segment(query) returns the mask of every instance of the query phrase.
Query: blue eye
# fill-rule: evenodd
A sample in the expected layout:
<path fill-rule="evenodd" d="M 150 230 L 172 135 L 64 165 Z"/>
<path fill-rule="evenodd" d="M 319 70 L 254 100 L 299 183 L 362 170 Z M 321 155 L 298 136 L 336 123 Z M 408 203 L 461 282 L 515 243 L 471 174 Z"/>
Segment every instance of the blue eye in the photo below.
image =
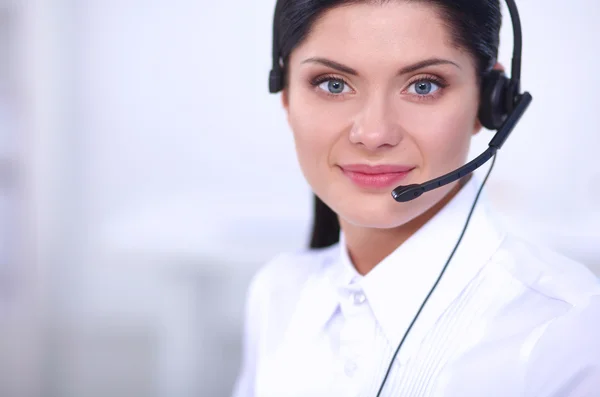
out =
<path fill-rule="evenodd" d="M 343 80 L 337 79 L 328 79 L 323 81 L 319 84 L 319 88 L 329 93 L 334 95 L 338 95 L 343 93 L 348 92 L 349 88 Z"/>
<path fill-rule="evenodd" d="M 412 84 L 409 89 L 409 93 L 418 95 L 423 96 L 429 95 L 435 92 L 441 88 L 440 85 L 430 80 L 419 80 Z"/>

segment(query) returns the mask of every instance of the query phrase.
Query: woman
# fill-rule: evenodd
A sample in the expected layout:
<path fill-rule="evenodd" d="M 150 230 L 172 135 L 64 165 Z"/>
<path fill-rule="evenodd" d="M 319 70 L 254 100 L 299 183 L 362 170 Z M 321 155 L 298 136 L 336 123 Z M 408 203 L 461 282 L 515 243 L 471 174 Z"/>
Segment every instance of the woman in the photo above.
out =
<path fill-rule="evenodd" d="M 469 216 L 482 182 L 468 176 L 407 202 L 397 203 L 389 194 L 398 185 L 421 183 L 448 173 L 466 163 L 471 137 L 481 131 L 480 102 L 482 81 L 490 69 L 501 70 L 497 57 L 501 16 L 499 0 L 344 1 L 340 0 L 279 0 L 274 24 L 279 33 L 275 49 L 286 75 L 281 99 L 294 135 L 300 167 L 317 198 L 313 236 L 310 250 L 280 255 L 260 270 L 250 286 L 247 308 L 243 364 L 234 396 L 487 396 L 600 396 L 600 287 L 597 279 L 579 264 L 506 234 L 496 223 L 481 201 Z M 457 251 L 453 251 L 468 217 L 469 223 Z M 450 255 L 452 261 L 436 285 Z"/>

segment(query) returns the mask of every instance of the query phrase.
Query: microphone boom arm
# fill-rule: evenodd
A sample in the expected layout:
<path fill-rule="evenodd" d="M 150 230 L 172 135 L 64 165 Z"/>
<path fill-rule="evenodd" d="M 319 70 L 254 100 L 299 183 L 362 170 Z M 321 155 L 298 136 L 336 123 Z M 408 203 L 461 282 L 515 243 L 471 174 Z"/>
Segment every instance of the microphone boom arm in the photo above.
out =
<path fill-rule="evenodd" d="M 406 186 L 399 186 L 392 191 L 392 197 L 398 202 L 405 202 L 410 201 L 420 196 L 426 192 L 451 183 L 474 171 L 486 163 L 489 159 L 495 155 L 496 151 L 500 149 L 532 101 L 532 97 L 527 91 L 519 97 L 514 109 L 508 116 L 502 125 L 489 143 L 489 147 L 481 154 L 473 160 L 464 165 L 458 169 L 447 174 L 422 184 L 414 184 Z"/>

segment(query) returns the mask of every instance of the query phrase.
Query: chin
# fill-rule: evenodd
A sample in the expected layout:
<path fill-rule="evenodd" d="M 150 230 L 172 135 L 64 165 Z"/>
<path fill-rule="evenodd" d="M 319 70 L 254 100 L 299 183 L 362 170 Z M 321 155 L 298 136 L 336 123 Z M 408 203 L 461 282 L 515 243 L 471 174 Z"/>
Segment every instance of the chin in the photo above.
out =
<path fill-rule="evenodd" d="M 399 203 L 392 198 L 391 191 L 378 193 L 369 193 L 353 191 L 339 196 L 329 197 L 330 207 L 346 222 L 355 226 L 367 228 L 384 229 L 398 228 L 422 216 L 439 203 L 451 191 L 452 185 L 428 193 L 415 200 Z"/>
<path fill-rule="evenodd" d="M 420 215 L 425 212 L 428 206 L 424 205 L 423 201 L 416 201 L 405 203 L 398 203 L 391 197 L 391 193 L 386 194 L 368 195 L 354 195 L 352 199 L 348 199 L 336 201 L 341 204 L 333 206 L 334 211 L 345 221 L 353 225 L 366 228 L 387 229 L 396 228 L 409 222 Z"/>

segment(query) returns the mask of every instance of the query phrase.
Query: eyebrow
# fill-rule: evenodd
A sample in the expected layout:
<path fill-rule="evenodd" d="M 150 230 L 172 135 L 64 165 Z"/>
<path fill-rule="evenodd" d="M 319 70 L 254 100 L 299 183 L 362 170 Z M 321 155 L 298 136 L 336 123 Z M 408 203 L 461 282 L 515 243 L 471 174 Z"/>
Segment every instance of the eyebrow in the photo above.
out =
<path fill-rule="evenodd" d="M 458 64 L 449 60 L 437 58 L 430 58 L 404 67 L 398 71 L 398 75 L 408 74 L 430 66 L 449 64 L 461 69 Z M 321 57 L 312 57 L 303 61 L 302 63 L 315 63 L 320 64 L 350 75 L 357 76 L 358 72 L 352 68 L 337 62 Z"/>

